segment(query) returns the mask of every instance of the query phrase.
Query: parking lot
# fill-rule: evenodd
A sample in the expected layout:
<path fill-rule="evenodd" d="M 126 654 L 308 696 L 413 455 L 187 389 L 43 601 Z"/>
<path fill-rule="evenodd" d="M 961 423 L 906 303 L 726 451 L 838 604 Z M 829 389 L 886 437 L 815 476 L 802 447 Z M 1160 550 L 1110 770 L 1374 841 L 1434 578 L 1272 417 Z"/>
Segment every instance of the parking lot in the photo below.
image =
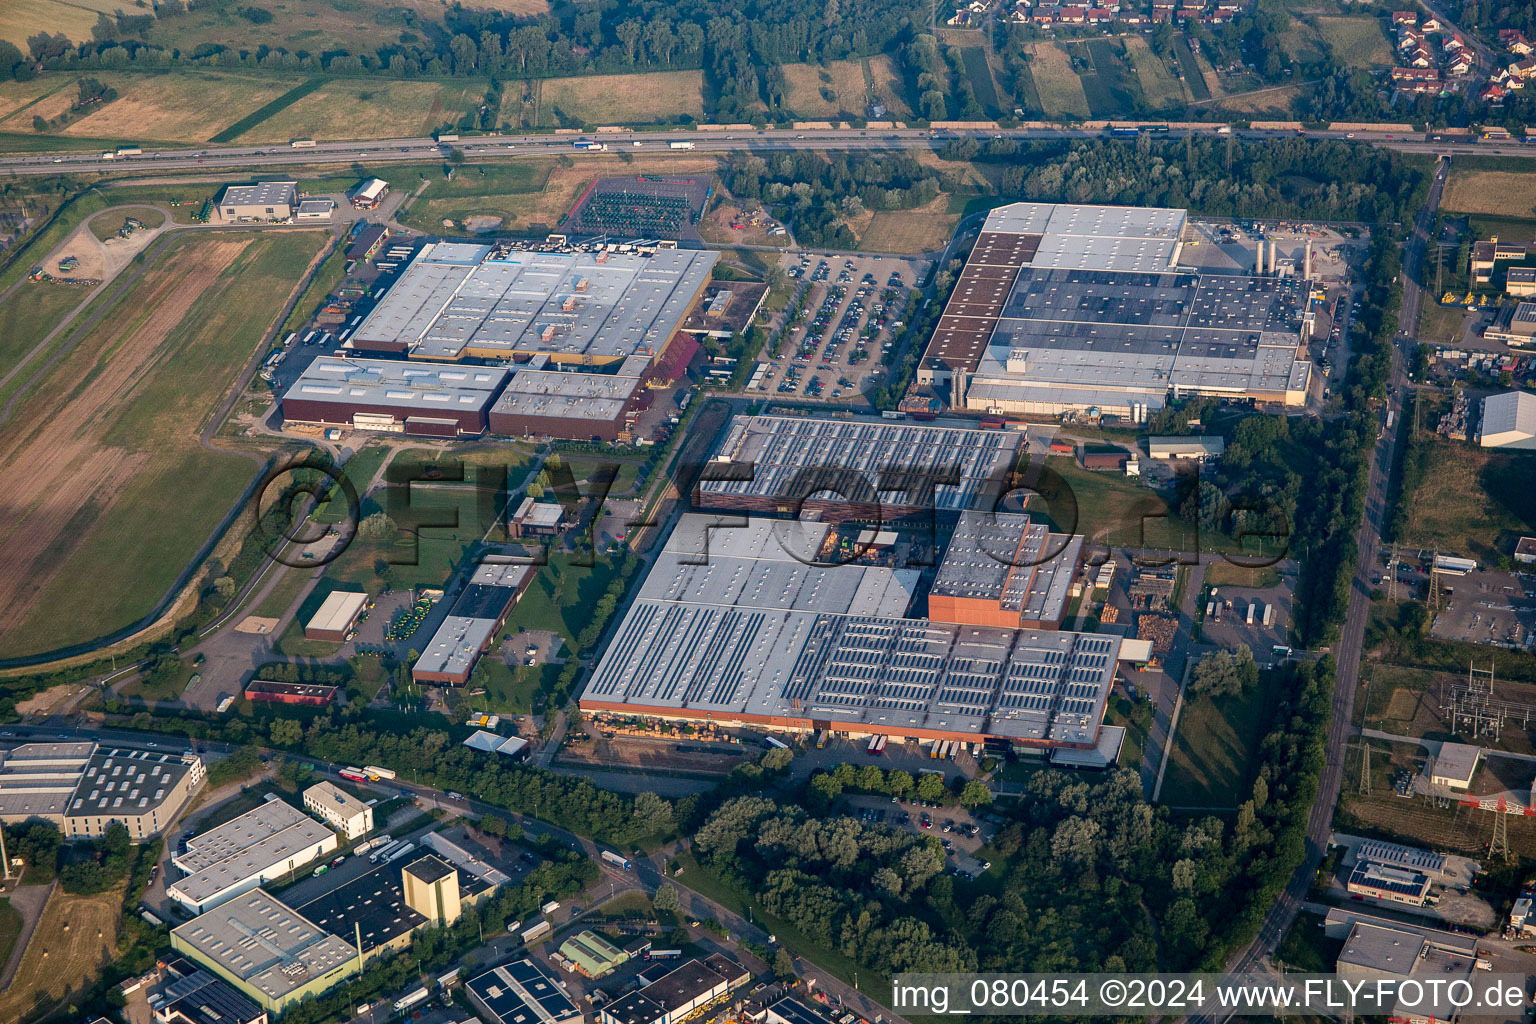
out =
<path fill-rule="evenodd" d="M 1441 594 L 1429 633 L 1437 639 L 1502 646 L 1518 649 L 1530 648 L 1536 635 L 1536 579 L 1528 575 L 1493 571 L 1475 571 L 1459 576 L 1439 571 L 1434 577 Z"/>
<path fill-rule="evenodd" d="M 977 859 L 976 854 L 990 840 L 994 830 L 990 825 L 976 819 L 964 807 L 912 800 L 897 801 L 890 797 L 876 796 L 852 796 L 849 800 L 860 819 L 870 824 L 885 824 L 938 838 L 945 851 L 951 871 L 971 877 L 990 866 L 990 862 Z"/>
<path fill-rule="evenodd" d="M 852 402 L 881 381 L 884 371 L 883 356 L 889 352 L 912 290 L 928 271 L 927 263 L 854 254 L 818 255 L 786 254 L 780 262 L 791 279 L 805 284 L 798 312 L 779 338 L 776 353 L 765 353 L 770 368 L 757 387 L 776 397 L 802 397 L 821 401 Z"/>

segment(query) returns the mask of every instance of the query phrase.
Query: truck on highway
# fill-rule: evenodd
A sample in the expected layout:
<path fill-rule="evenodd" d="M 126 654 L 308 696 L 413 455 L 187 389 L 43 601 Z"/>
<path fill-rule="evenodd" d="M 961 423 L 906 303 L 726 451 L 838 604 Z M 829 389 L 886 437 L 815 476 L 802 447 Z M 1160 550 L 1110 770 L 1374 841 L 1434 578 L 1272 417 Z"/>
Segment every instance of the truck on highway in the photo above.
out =
<path fill-rule="evenodd" d="M 105 151 L 100 154 L 100 159 L 106 161 L 110 161 L 115 159 L 115 153 L 112 151 Z"/>
<path fill-rule="evenodd" d="M 429 990 L 423 986 L 393 1002 L 393 1009 L 398 1013 L 406 1011 L 427 999 L 429 995 Z"/>
<path fill-rule="evenodd" d="M 615 853 L 606 850 L 601 853 L 602 859 L 620 868 L 625 871 L 630 871 L 632 866 L 629 860 Z"/>
<path fill-rule="evenodd" d="M 116 149 L 115 154 L 119 158 L 143 155 L 142 148 L 137 146 L 121 146 Z"/>
<path fill-rule="evenodd" d="M 696 144 L 691 141 L 673 141 L 669 143 L 669 148 L 675 150 L 692 150 L 696 148 Z"/>
<path fill-rule="evenodd" d="M 295 139 L 290 142 L 290 146 L 295 149 L 304 148 L 316 148 L 316 141 L 312 139 Z"/>

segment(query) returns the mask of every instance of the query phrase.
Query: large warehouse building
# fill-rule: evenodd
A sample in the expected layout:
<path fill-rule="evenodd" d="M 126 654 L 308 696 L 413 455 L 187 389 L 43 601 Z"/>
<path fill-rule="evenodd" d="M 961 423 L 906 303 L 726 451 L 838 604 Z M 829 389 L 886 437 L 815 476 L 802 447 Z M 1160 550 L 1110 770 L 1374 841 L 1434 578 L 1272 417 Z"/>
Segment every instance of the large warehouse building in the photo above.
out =
<path fill-rule="evenodd" d="M 298 205 L 297 181 L 269 181 L 253 184 L 231 185 L 226 187 L 217 206 L 221 219 L 228 223 L 284 221 L 291 219 Z"/>
<path fill-rule="evenodd" d="M 992 740 L 1024 748 L 1087 750 L 1095 747 L 1121 648 L 1120 637 L 906 617 L 915 597 L 920 572 L 859 563 L 833 566 L 812 563 L 827 543 L 828 524 L 753 518 L 744 526 L 720 528 L 714 516 L 684 515 L 652 568 L 579 702 L 583 710 L 636 714 L 671 719 L 743 723 L 789 730 L 831 729 L 847 733 L 979 743 Z M 1041 619 L 1050 618 L 1054 588 L 1047 583 L 1039 595 Z M 1012 602 L 1012 592 L 1005 588 L 999 602 Z"/>
<path fill-rule="evenodd" d="M 857 519 L 890 521 L 939 513 L 952 517 L 965 509 L 988 508 L 1007 490 L 1005 482 L 1019 461 L 1023 434 L 1011 431 L 983 430 L 968 426 L 861 419 L 830 420 L 780 416 L 736 416 L 702 476 L 694 500 L 700 507 L 798 516 L 808 511 L 830 521 Z"/>
<path fill-rule="evenodd" d="M 1208 273 L 1179 267 L 1187 218 L 1184 210 L 1030 203 L 1017 203 L 991 211 L 918 368 L 918 384 L 934 386 L 956 406 L 982 413 L 1051 416 L 1094 409 L 1140 422 L 1180 394 L 1207 394 L 1289 406 L 1303 406 L 1312 380 L 1303 344 L 1307 318 L 1307 283 L 1295 277 Z"/>
<path fill-rule="evenodd" d="M 488 430 L 488 411 L 512 373 L 500 367 L 416 363 L 376 359 L 319 356 L 302 372 L 282 398 L 281 409 L 285 422 L 344 428 L 445 437 L 477 436 Z"/>
<path fill-rule="evenodd" d="M 112 822 L 123 823 L 132 839 L 138 842 L 161 832 L 178 814 L 207 775 L 201 759 L 191 750 L 178 754 L 102 747 L 92 741 L 22 744 L 0 754 L 0 824 L 16 824 L 34 819 L 55 823 L 67 838 L 99 837 Z"/>
<path fill-rule="evenodd" d="M 1079 535 L 1055 534 L 1025 514 L 966 512 L 960 516 L 929 594 L 929 616 L 942 621 L 1009 628 L 1058 628 L 1065 618 L 1071 585 L 1083 561 L 1084 539 Z"/>
<path fill-rule="evenodd" d="M 566 992 L 562 983 L 527 958 L 495 967 L 465 982 L 465 991 L 472 1006 L 487 1024 L 583 1024 L 585 1018 L 577 1004 Z"/>
<path fill-rule="evenodd" d="M 167 886 L 167 894 L 192 912 L 201 913 L 272 880 L 287 876 L 337 849 L 338 841 L 334 832 L 295 807 L 276 798 L 187 841 L 185 851 L 172 857 L 172 863 L 187 875 Z"/>
<path fill-rule="evenodd" d="M 1503 448 L 1517 450 L 1536 449 L 1536 395 L 1528 392 L 1509 392 L 1490 396 L 1483 400 L 1481 418 L 1476 437 L 1478 445 L 1487 448 Z"/>
<path fill-rule="evenodd" d="M 642 249 L 631 246 L 570 246 L 562 244 L 436 242 L 424 245 L 349 340 L 359 349 L 406 353 L 413 358 L 451 361 L 466 358 L 524 361 L 543 354 L 553 363 L 592 366 L 616 364 L 637 353 L 655 358 L 671 339 L 708 284 L 719 253 L 704 250 Z"/>
<path fill-rule="evenodd" d="M 616 373 L 592 373 L 564 371 L 556 369 L 519 369 L 489 411 L 489 425 L 495 434 L 512 437 L 558 437 L 588 440 L 614 441 L 632 429 L 635 418 L 651 404 L 651 392 L 643 385 L 652 360 L 647 356 L 636 355 L 624 360 Z"/>
<path fill-rule="evenodd" d="M 465 686 L 481 654 L 492 647 L 496 636 L 534 576 L 535 568 L 526 564 L 483 564 L 478 567 L 412 668 L 412 679 L 418 683 Z"/>

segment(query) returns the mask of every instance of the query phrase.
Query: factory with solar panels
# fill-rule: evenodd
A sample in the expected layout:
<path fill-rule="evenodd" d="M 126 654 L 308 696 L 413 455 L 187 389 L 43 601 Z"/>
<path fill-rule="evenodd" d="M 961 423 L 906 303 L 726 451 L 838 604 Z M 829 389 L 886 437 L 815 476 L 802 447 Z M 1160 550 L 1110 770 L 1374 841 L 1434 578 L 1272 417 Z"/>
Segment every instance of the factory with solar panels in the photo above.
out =
<path fill-rule="evenodd" d="M 1267 268 L 1261 242 L 1253 274 L 1207 272 L 1181 265 L 1188 226 L 1186 210 L 1018 202 L 990 212 L 921 360 L 911 403 L 927 408 L 931 401 L 979 414 L 1055 417 L 1070 413 L 1114 415 L 1142 424 L 1170 401 L 1189 395 L 1209 395 L 1285 407 L 1304 406 L 1314 381 L 1305 346 L 1313 324 L 1309 301 L 1310 258 Z"/>
<path fill-rule="evenodd" d="M 626 439 L 655 388 L 667 386 L 697 346 L 682 326 L 699 304 L 720 254 L 656 244 L 570 244 L 560 235 L 543 242 L 510 241 L 493 244 L 441 241 L 423 244 L 374 307 L 348 331 L 340 354 L 315 359 L 282 395 L 282 417 L 289 424 L 455 438 L 485 434 L 611 441 Z"/>
<path fill-rule="evenodd" d="M 724 477 L 762 458 L 758 480 L 699 483 L 694 504 L 702 510 L 755 510 L 766 514 L 739 518 L 692 512 L 681 516 L 607 647 L 579 702 L 586 713 L 745 725 L 796 732 L 820 731 L 1009 749 L 1088 767 L 1114 763 L 1124 731 L 1102 722 L 1119 663 L 1146 660 L 1145 641 L 1062 629 L 1084 558 L 1081 538 L 1058 533 L 1024 512 L 990 512 L 988 476 L 1009 469 L 1018 439 L 1009 433 L 884 420 L 812 420 L 739 417 L 727 428 L 712 465 Z M 895 533 L 861 529 L 868 517 L 825 491 L 809 511 L 794 497 L 825 483 L 807 470 L 834 464 L 857 460 L 859 477 L 941 477 L 950 481 L 923 512 L 942 521 L 935 569 L 923 570 L 898 559 L 862 557 Z M 890 498 L 897 492 L 881 484 L 873 489 Z"/>

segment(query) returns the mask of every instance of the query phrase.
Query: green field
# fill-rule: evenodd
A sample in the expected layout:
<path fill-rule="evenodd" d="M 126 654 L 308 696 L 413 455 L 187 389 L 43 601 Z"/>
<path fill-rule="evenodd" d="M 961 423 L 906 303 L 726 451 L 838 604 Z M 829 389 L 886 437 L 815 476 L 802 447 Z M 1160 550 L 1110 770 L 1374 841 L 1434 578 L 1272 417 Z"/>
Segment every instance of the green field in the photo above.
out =
<path fill-rule="evenodd" d="M 632 124 L 695 122 L 703 120 L 703 76 L 700 70 L 551 79 L 544 81 L 539 92 L 539 121 L 542 126 Z M 505 105 L 516 97 L 516 89 L 508 89 L 504 95 L 503 120 L 514 121 Z"/>
<path fill-rule="evenodd" d="M 1183 74 L 1185 83 L 1195 101 L 1206 100 L 1212 98 L 1209 89 L 1200 70 L 1199 63 L 1189 46 L 1186 38 L 1180 35 L 1175 42 L 1174 51 Z"/>
<path fill-rule="evenodd" d="M 460 167 L 452 180 L 446 179 L 438 168 L 419 170 L 430 182 L 400 218 L 402 223 L 425 230 L 441 230 L 444 219 L 462 222 L 472 216 L 496 216 L 510 224 L 540 195 L 555 164 L 548 159 L 510 163 L 478 164 Z"/>
<path fill-rule="evenodd" d="M 1060 483 L 1041 484 L 1038 496 L 1031 497 L 1027 511 L 1051 520 L 1059 530 L 1078 533 L 1119 546 L 1144 546 L 1182 551 L 1196 550 L 1195 528 L 1177 517 L 1158 493 L 1130 478 L 1107 472 L 1091 472 L 1078 467 L 1072 458 L 1056 456 L 1046 459 L 1046 467 L 1059 475 Z"/>
<path fill-rule="evenodd" d="M 1235 808 L 1250 796 L 1255 758 L 1264 735 L 1275 725 L 1270 716 L 1277 698 L 1273 676 L 1263 674 L 1259 684 L 1246 693 L 1214 699 L 1204 695 L 1187 699 L 1180 716 L 1160 797 L 1161 803 L 1172 806 Z"/>
<path fill-rule="evenodd" d="M 1027 44 L 1031 55 L 1030 70 L 1042 110 L 1047 116 L 1065 116 L 1088 117 L 1091 113 L 1088 99 L 1085 94 L 1083 81 L 1073 69 L 1067 54 L 1059 45 L 1045 42 Z"/>
<path fill-rule="evenodd" d="M 985 112 L 988 118 L 997 118 L 1004 113 L 996 85 L 989 66 L 985 49 L 980 46 L 968 46 L 961 50 L 962 65 L 978 102 Z"/>
<path fill-rule="evenodd" d="M 486 89 L 482 80 L 462 80 L 454 82 L 338 79 L 302 96 L 258 123 L 239 137 L 241 143 L 285 143 L 297 138 L 334 139 L 404 138 L 428 135 L 447 125 L 455 125 L 464 114 L 478 106 Z M 263 104 L 275 96 L 264 97 Z"/>
<path fill-rule="evenodd" d="M 1180 105 L 1187 99 L 1184 87 L 1166 62 L 1155 54 L 1141 36 L 1130 36 L 1125 38 L 1124 43 L 1138 79 L 1141 92 L 1150 108 L 1159 108 Z"/>
<path fill-rule="evenodd" d="M 1376 67 L 1389 66 L 1393 60 L 1393 50 L 1383 30 L 1381 21 L 1374 17 L 1318 17 L 1317 28 L 1338 62 L 1352 67 Z"/>
<path fill-rule="evenodd" d="M 498 655 L 483 657 L 477 665 L 470 682 L 470 688 L 485 688 L 486 694 L 469 698 L 470 708 L 501 714 L 528 714 L 534 712 L 535 694 L 551 689 L 561 670 L 561 666 L 546 663 L 529 667 L 520 664 L 510 668 L 503 657 Z M 514 647 L 514 654 L 519 653 L 516 647 L 516 633 L 507 643 Z"/>
<path fill-rule="evenodd" d="M 1135 71 L 1124 58 L 1119 43 L 1108 39 L 1095 39 L 1084 43 L 1070 45 L 1069 52 L 1072 56 L 1087 61 L 1087 68 L 1079 73 L 1083 90 L 1093 116 L 1108 118 L 1134 113 L 1142 103 L 1140 88 Z"/>
<path fill-rule="evenodd" d="M 336 589 L 362 589 L 376 596 L 386 585 L 396 590 L 419 586 L 442 587 L 464 563 L 470 549 L 489 534 L 493 539 L 505 537 L 504 528 L 498 525 L 500 494 L 492 487 L 413 484 L 410 488 L 382 487 L 364 506 L 364 515 L 377 507 L 390 513 L 401 533 L 393 540 L 356 539 L 327 569 L 326 584 Z"/>
<path fill-rule="evenodd" d="M 591 610 L 615 576 L 619 565 L 615 559 L 599 555 L 592 566 L 580 566 L 575 555 L 551 554 L 546 565 L 542 566 L 509 619 L 507 631 L 514 632 L 518 629 L 545 630 L 560 634 L 572 648 L 575 638 L 590 620 Z"/>
<path fill-rule="evenodd" d="M 0 375 L 10 371 L 23 356 L 30 351 L 56 326 L 63 315 L 84 301 L 89 293 L 88 288 L 68 286 L 50 282 L 25 282 L 0 305 Z"/>
<path fill-rule="evenodd" d="M 264 334 L 323 239 L 317 232 L 250 234 L 232 232 L 172 239 L 152 253 L 147 269 L 107 317 L 71 350 L 40 385 L 25 395 L 0 431 L 0 470 L 19 482 L 10 495 L 17 514 L 0 528 L 11 559 L 0 576 L 0 655 L 33 654 L 88 640 L 129 624 L 152 610 L 256 472 L 255 460 L 201 448 L 197 435 L 238 372 L 256 353 Z"/>
<path fill-rule="evenodd" d="M 1407 500 L 1408 514 L 1401 538 L 1406 545 L 1438 550 L 1491 563 L 1511 553 L 1518 538 L 1536 532 L 1536 492 L 1530 485 L 1529 457 L 1523 453 L 1487 452 L 1456 441 L 1428 439 L 1429 462 L 1422 486 Z M 1430 418 L 1427 414 L 1424 430 L 1431 430 Z"/>
<path fill-rule="evenodd" d="M 128 207 L 95 217 L 89 224 L 93 233 L 98 239 L 106 240 L 118 237 L 129 219 L 137 220 L 146 230 L 156 228 L 165 223 L 165 215 L 152 207 Z"/>

